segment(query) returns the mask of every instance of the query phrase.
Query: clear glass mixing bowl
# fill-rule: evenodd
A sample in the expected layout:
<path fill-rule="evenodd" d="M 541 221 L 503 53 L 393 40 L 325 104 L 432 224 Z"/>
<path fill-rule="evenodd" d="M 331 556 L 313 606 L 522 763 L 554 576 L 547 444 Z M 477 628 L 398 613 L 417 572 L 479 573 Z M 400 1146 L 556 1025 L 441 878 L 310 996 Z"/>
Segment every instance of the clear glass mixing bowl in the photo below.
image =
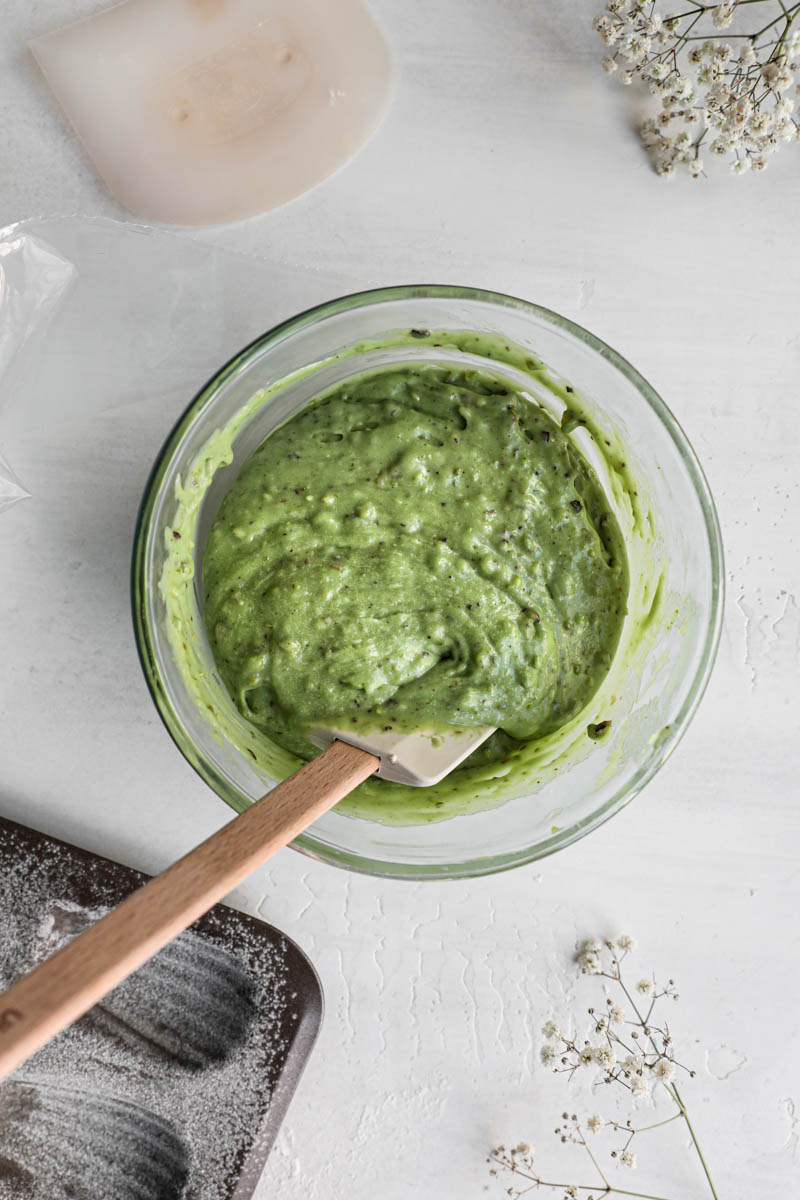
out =
<path fill-rule="evenodd" d="M 459 357 L 459 351 L 434 349 L 429 338 L 391 349 L 391 333 L 415 329 L 476 331 L 496 335 L 533 353 L 578 396 L 603 436 L 622 448 L 636 484 L 647 535 L 632 558 L 632 610 L 646 617 L 645 652 L 615 661 L 616 675 L 595 707 L 599 717 L 614 709 L 610 735 L 544 765 L 539 782 L 488 810 L 433 823 L 397 827 L 330 812 L 294 843 L 298 851 L 361 872 L 411 878 L 462 877 L 498 871 L 548 855 L 592 831 L 630 801 L 664 763 L 691 719 L 708 681 L 720 634 L 724 578 L 721 539 L 714 505 L 700 466 L 679 425 L 654 390 L 623 358 L 587 331 L 551 311 L 505 295 L 448 286 L 402 286 L 347 296 L 310 310 L 264 334 L 223 367 L 196 396 L 174 428 L 156 462 L 144 494 L 135 538 L 132 575 L 133 614 L 138 648 L 151 693 L 168 730 L 185 757 L 222 799 L 238 812 L 273 786 L 234 745 L 220 738 L 185 682 L 170 648 L 159 582 L 166 555 L 166 536 L 176 512 L 176 484 L 211 437 L 248 403 L 254 392 L 301 372 L 243 424 L 234 442 L 234 463 L 215 472 L 200 514 L 195 559 L 199 566 L 205 537 L 219 502 L 245 460 L 272 429 L 335 380 L 389 362 Z M 514 369 L 493 362 L 491 367 L 518 383 Z M 213 662 L 207 642 L 199 650 L 212 674 Z M 361 352 L 337 358 L 343 349 L 367 342 Z"/>

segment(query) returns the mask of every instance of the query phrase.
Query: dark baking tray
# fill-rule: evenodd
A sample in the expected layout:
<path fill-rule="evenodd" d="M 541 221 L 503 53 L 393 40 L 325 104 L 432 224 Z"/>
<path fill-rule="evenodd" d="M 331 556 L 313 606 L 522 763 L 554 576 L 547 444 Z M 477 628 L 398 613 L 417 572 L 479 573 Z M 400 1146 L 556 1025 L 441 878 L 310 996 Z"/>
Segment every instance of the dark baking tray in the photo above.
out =
<path fill-rule="evenodd" d="M 193 931 L 237 953 L 253 971 L 279 956 L 285 970 L 285 986 L 292 1003 L 284 1007 L 277 1020 L 259 1011 L 254 1024 L 269 1027 L 270 1053 L 263 1058 L 264 1089 L 259 1098 L 258 1117 L 236 1148 L 232 1166 L 227 1170 L 220 1194 L 226 1200 L 251 1200 L 271 1148 L 316 1039 L 323 1015 L 323 996 L 317 972 L 297 945 L 275 928 L 220 903 L 191 927 Z M 144 874 L 0 817 L 0 880 L 29 863 L 40 882 L 45 877 L 60 900 L 89 909 L 116 905 L 150 878 Z M 187 1198 L 198 1194 L 187 1189 Z"/>

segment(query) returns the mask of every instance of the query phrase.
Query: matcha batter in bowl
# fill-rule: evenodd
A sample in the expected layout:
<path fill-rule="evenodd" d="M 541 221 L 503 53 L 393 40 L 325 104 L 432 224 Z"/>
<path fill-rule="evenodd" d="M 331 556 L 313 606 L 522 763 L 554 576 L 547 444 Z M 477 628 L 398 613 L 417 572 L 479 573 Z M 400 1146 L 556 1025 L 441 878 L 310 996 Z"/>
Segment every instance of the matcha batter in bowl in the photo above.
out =
<path fill-rule="evenodd" d="M 188 760 L 225 801 L 240 811 L 315 752 L 307 736 L 316 723 L 361 730 L 497 726 L 498 731 L 446 780 L 428 789 L 370 780 L 296 841 L 298 850 L 355 870 L 413 878 L 485 874 L 544 856 L 588 833 L 629 801 L 666 760 L 701 698 L 716 651 L 722 614 L 722 552 L 715 510 L 697 460 L 670 412 L 633 368 L 591 334 L 549 311 L 503 295 L 451 287 L 398 287 L 347 297 L 316 308 L 268 332 L 224 367 L 197 396 L 168 439 L 145 491 L 133 553 L 133 606 L 138 645 L 148 683 L 167 728 Z"/>

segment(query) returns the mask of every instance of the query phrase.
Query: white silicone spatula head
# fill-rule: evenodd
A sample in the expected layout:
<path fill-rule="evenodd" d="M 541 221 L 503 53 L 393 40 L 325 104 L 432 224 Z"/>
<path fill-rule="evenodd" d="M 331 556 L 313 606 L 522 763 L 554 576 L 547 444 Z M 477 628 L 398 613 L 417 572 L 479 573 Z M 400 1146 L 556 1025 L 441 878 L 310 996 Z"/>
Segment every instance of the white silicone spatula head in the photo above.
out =
<path fill-rule="evenodd" d="M 30 41 L 30 49 L 112 195 L 131 212 L 148 219 L 191 225 L 226 222 L 272 209 L 320 182 L 355 153 L 378 124 L 388 103 L 393 75 L 389 49 L 362 0 L 125 0 L 101 13 Z"/>
<path fill-rule="evenodd" d="M 450 730 L 445 733 L 431 734 L 419 733 L 405 734 L 393 730 L 357 735 L 345 729 L 321 729 L 312 731 L 310 738 L 315 745 L 324 748 L 337 739 L 371 753 L 381 760 L 381 767 L 375 772 L 379 777 L 408 785 L 423 787 L 432 786 L 447 775 L 495 731 L 491 726 Z"/>

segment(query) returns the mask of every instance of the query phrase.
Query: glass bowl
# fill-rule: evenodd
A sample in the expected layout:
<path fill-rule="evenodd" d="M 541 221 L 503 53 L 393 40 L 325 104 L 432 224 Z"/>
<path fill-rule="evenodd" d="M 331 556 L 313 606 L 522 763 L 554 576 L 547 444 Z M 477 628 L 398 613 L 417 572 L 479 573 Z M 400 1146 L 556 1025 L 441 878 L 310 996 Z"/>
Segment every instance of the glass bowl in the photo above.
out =
<path fill-rule="evenodd" d="M 473 331 L 494 336 L 510 347 L 548 364 L 534 381 L 510 361 L 487 364 L 559 415 L 566 403 L 578 406 L 588 422 L 573 435 L 588 456 L 602 444 L 632 481 L 628 495 L 619 494 L 619 478 L 603 479 L 626 535 L 631 571 L 629 614 L 611 672 L 595 698 L 524 782 L 495 782 L 486 808 L 445 820 L 406 825 L 385 824 L 332 810 L 293 843 L 296 849 L 327 862 L 366 873 L 411 878 L 462 877 L 495 872 L 548 855 L 591 832 L 629 802 L 663 764 L 688 725 L 706 686 L 718 643 L 723 602 L 723 554 L 717 516 L 702 470 L 676 419 L 646 381 L 621 356 L 584 329 L 547 309 L 502 294 L 447 286 L 401 286 L 351 295 L 316 307 L 270 330 L 221 368 L 193 400 L 172 431 L 155 464 L 141 503 L 133 553 L 132 602 L 138 649 L 152 697 L 176 745 L 205 781 L 235 810 L 241 811 L 276 783 L 225 736 L 185 680 L 172 649 L 160 582 L 177 507 L 176 492 L 198 466 L 210 438 L 245 412 L 233 442 L 233 462 L 214 471 L 199 509 L 192 565 L 198 567 L 212 517 L 240 467 L 269 431 L 338 379 L 383 364 L 423 360 L 486 362 L 453 346 L 435 345 L 435 336 L 408 339 L 409 331 Z M 221 690 L 198 610 L 196 646 L 203 674 Z M 596 742 L 587 737 L 587 723 L 612 717 L 609 735 Z M 248 410 L 248 402 L 261 387 L 269 390 L 269 402 Z M 194 571 L 192 602 L 196 606 L 199 569 Z M 217 699 L 241 722 L 228 697 Z"/>

